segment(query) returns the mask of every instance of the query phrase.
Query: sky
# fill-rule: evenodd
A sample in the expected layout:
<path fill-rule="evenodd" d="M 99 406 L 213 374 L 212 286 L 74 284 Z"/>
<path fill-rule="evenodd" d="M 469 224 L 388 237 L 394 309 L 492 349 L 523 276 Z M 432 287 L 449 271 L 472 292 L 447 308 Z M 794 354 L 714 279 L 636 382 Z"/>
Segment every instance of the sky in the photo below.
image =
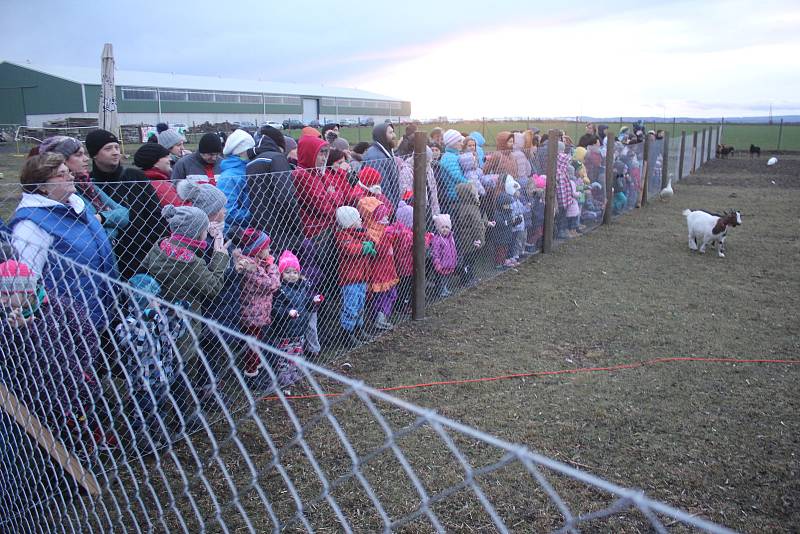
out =
<path fill-rule="evenodd" d="M 1 0 L 3 16 L 0 20 L 0 60 L 46 65 L 98 67 L 104 42 L 112 42 L 118 69 L 310 83 L 357 88 L 411 101 L 413 118 L 613 116 L 702 117 L 765 116 L 771 107 L 773 115 L 800 114 L 800 4 L 797 0 L 731 1 L 586 2 L 525 0 L 436 2 L 415 0 L 399 2 L 335 1 L 280 2 L 240 0 L 234 3 L 203 0 L 165 3 L 51 0 Z"/>

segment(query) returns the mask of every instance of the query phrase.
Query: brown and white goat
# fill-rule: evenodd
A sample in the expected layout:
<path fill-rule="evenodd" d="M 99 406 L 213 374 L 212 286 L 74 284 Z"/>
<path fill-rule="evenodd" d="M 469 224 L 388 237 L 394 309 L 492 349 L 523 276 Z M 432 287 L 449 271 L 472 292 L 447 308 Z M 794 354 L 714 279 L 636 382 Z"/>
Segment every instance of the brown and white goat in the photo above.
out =
<path fill-rule="evenodd" d="M 725 241 L 729 227 L 734 227 L 742 224 L 740 211 L 725 212 L 721 215 L 699 210 L 694 210 L 685 209 L 682 214 L 687 218 L 688 232 L 688 243 L 690 250 L 699 250 L 700 253 L 704 253 L 708 245 L 716 245 L 719 257 L 725 257 Z"/>

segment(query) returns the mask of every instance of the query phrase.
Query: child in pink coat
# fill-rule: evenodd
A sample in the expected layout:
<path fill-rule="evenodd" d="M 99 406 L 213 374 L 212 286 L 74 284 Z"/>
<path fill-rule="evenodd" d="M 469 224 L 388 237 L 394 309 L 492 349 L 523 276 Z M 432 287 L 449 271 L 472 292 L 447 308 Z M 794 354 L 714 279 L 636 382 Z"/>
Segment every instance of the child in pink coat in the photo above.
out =
<path fill-rule="evenodd" d="M 271 239 L 265 232 L 252 228 L 247 228 L 237 233 L 233 239 L 237 248 L 233 251 L 234 267 L 242 276 L 241 309 L 241 323 L 245 333 L 261 340 L 267 339 L 266 330 L 272 322 L 271 316 L 274 293 L 280 288 L 280 276 L 274 259 L 270 254 Z M 259 355 L 249 348 L 245 356 L 243 373 L 252 378 L 258 377 L 262 364 Z"/>
<path fill-rule="evenodd" d="M 447 214 L 441 214 L 433 218 L 436 232 L 432 239 L 431 248 L 431 256 L 435 270 L 438 275 L 439 283 L 439 295 L 444 298 L 451 294 L 448 288 L 448 280 L 450 276 L 455 270 L 457 263 L 457 252 L 452 230 L 451 217 Z"/>

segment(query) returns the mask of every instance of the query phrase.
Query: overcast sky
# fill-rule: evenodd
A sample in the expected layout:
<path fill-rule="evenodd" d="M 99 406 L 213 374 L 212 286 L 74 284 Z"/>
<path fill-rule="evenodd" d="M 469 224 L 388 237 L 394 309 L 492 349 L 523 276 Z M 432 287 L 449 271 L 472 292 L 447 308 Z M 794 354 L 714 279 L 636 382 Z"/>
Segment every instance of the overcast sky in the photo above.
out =
<path fill-rule="evenodd" d="M 800 114 L 800 4 L 797 0 L 731 1 L 586 2 L 514 0 L 473 2 L 419 1 L 238 1 L 135 2 L 40 0 L 2 0 L 0 59 L 46 65 L 97 67 L 104 42 L 113 42 L 118 69 L 169 72 L 357 87 L 411 101 L 413 117 L 596 116 L 635 115 L 717 117 L 768 115 L 770 103 L 774 114 Z"/>

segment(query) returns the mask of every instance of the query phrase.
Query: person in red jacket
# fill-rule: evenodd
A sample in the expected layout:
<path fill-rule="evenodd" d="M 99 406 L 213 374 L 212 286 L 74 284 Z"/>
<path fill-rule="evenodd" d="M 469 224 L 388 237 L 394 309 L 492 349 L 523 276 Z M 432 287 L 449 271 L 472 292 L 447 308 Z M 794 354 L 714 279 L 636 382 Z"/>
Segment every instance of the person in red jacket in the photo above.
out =
<path fill-rule="evenodd" d="M 348 204 L 352 193 L 352 187 L 348 180 L 348 176 L 350 169 L 346 154 L 340 150 L 332 148 L 329 153 L 323 179 L 327 189 L 333 197 L 337 208 Z"/>
<path fill-rule="evenodd" d="M 411 202 L 411 195 L 405 195 L 406 199 L 400 201 L 397 209 L 396 220 L 387 230 L 395 236 L 394 247 L 395 267 L 400 280 L 398 287 L 398 298 L 401 304 L 401 309 L 405 312 L 410 305 L 412 289 L 413 273 L 413 206 L 405 201 Z"/>
<path fill-rule="evenodd" d="M 161 206 L 172 205 L 177 206 L 192 205 L 184 200 L 177 194 L 176 188 L 170 178 L 172 169 L 171 164 L 170 152 L 158 143 L 145 143 L 134 153 L 134 165 L 142 170 L 155 191 Z"/>
<path fill-rule="evenodd" d="M 393 207 L 388 199 L 382 192 L 381 186 L 382 176 L 379 171 L 372 167 L 365 166 L 359 171 L 358 178 L 358 182 L 352 187 L 352 191 L 349 204 L 357 207 L 360 200 L 365 197 L 375 197 L 383 203 L 389 211 L 389 219 L 392 215 Z"/>
<path fill-rule="evenodd" d="M 369 338 L 363 329 L 364 324 L 363 313 L 366 300 L 367 282 L 370 272 L 370 262 L 377 254 L 374 244 L 370 239 L 362 225 L 361 218 L 357 209 L 350 206 L 342 206 L 337 209 L 336 216 L 338 227 L 336 234 L 336 241 L 338 253 L 339 273 L 339 285 L 341 292 L 341 301 L 340 324 L 344 332 L 346 341 L 350 346 L 354 346 Z"/>
<path fill-rule="evenodd" d="M 396 234 L 387 231 L 389 210 L 381 201 L 374 197 L 365 197 L 359 201 L 358 210 L 370 240 L 375 243 L 377 254 L 372 260 L 369 276 L 369 290 L 371 294 L 371 306 L 373 311 L 375 328 L 383 330 L 391 329 L 392 325 L 389 321 L 397 295 L 397 285 L 399 281 L 394 262 L 394 251 L 393 246 Z"/>

